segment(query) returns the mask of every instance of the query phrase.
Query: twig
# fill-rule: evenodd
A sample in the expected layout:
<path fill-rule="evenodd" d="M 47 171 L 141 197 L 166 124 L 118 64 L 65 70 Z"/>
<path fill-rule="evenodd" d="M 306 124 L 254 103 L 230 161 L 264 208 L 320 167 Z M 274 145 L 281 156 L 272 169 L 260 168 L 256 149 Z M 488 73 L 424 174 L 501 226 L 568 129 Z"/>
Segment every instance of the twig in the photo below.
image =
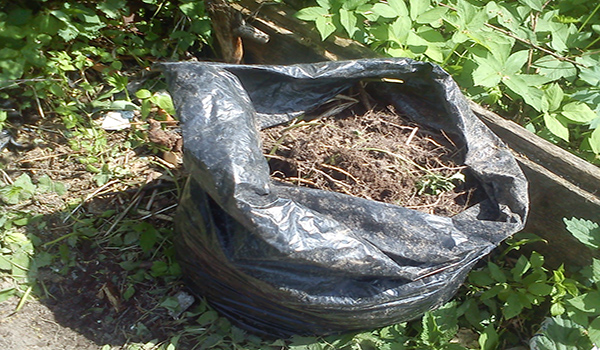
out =
<path fill-rule="evenodd" d="M 358 179 L 348 172 L 340 168 L 327 164 L 324 163 L 319 165 L 323 166 L 322 167 L 337 171 L 345 175 L 350 178 L 355 182 L 357 183 L 359 182 Z"/>
<path fill-rule="evenodd" d="M 146 210 L 150 210 L 156 196 L 158 192 L 158 190 L 156 187 L 152 192 L 152 193 L 145 208 Z"/>
<path fill-rule="evenodd" d="M 420 129 L 417 127 L 415 127 L 411 132 L 408 137 L 406 141 L 405 140 L 405 145 L 407 145 L 408 146 L 411 142 L 418 131 Z"/>
<path fill-rule="evenodd" d="M 19 163 L 26 163 L 43 160 L 51 158 L 59 157 L 65 155 L 67 155 L 75 153 L 80 153 L 78 152 L 65 152 L 63 153 L 53 154 L 45 156 L 29 159 L 23 159 L 19 160 Z"/>
<path fill-rule="evenodd" d="M 164 212 L 174 208 L 178 206 L 178 204 L 176 203 L 174 204 L 169 206 L 153 213 L 150 213 L 140 218 L 139 220 L 144 220 L 148 218 L 153 216 L 157 216 L 158 218 L 158 215 Z M 171 220 L 172 222 L 172 219 Z"/>
<path fill-rule="evenodd" d="M 33 91 L 39 114 L 42 119 L 46 119 L 45 116 L 45 114 L 42 108 L 36 89 L 33 87 L 31 87 Z"/>
<path fill-rule="evenodd" d="M 13 183 L 13 181 L 7 173 L 2 169 L 0 169 L 0 171 L 2 174 L 3 178 L 8 184 L 12 185 Z"/>
<path fill-rule="evenodd" d="M 351 188 L 352 186 L 341 181 L 333 178 L 329 175 L 322 171 L 318 169 L 313 168 L 312 170 L 316 171 L 317 172 L 325 177 L 332 182 L 339 185 L 343 187 L 347 187 Z"/>
<path fill-rule="evenodd" d="M 123 219 L 133 207 L 137 204 L 139 199 L 141 199 L 140 193 L 141 193 L 144 188 L 143 186 L 138 189 L 138 190 L 132 199 L 130 203 L 126 208 L 117 218 L 113 223 L 110 228 L 106 231 L 105 236 L 108 236 L 114 229 Z"/>
<path fill-rule="evenodd" d="M 288 177 L 283 180 L 285 180 L 289 182 L 293 182 L 295 181 L 299 183 L 303 183 L 308 184 L 317 188 L 319 187 L 318 185 L 313 182 L 312 181 L 297 177 Z"/>
<path fill-rule="evenodd" d="M 67 220 L 84 205 L 87 201 L 91 199 L 104 189 L 120 181 L 118 180 L 112 180 L 97 189 L 80 203 L 75 207 L 63 221 L 65 224 Z"/>
<path fill-rule="evenodd" d="M 500 32 L 514 39 L 532 47 L 536 49 L 546 53 L 558 59 L 558 60 L 565 61 L 585 68 L 589 68 L 585 65 L 577 62 L 569 58 L 560 55 L 552 51 L 542 47 L 533 43 L 527 39 L 521 38 L 508 31 L 491 24 L 485 23 L 486 26 L 490 28 Z"/>

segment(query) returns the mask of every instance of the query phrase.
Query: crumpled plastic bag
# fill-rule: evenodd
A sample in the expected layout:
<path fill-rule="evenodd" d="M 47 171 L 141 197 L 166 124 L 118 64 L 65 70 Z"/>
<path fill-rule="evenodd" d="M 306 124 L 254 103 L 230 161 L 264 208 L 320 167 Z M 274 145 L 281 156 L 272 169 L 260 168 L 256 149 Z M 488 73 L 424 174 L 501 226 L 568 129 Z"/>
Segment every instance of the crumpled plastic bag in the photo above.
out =
<path fill-rule="evenodd" d="M 379 327 L 416 318 L 428 310 L 440 306 L 451 298 L 475 263 L 505 239 L 522 228 L 528 211 L 527 181 L 507 147 L 471 112 L 468 103 L 451 77 L 438 66 L 408 59 L 367 59 L 286 66 L 238 65 L 197 62 L 166 63 L 162 65 L 181 124 L 184 143 L 184 165 L 190 175 L 180 200 L 176 222 L 178 259 L 193 292 L 204 297 L 217 310 L 245 329 L 275 336 L 330 334 Z M 464 164 L 486 192 L 486 199 L 451 218 L 432 215 L 402 207 L 331 192 L 283 184 L 270 180 L 268 163 L 262 153 L 259 129 L 285 122 L 317 107 L 361 80 L 376 81 L 373 88 L 386 100 L 418 123 L 443 130 L 465 153 Z"/>

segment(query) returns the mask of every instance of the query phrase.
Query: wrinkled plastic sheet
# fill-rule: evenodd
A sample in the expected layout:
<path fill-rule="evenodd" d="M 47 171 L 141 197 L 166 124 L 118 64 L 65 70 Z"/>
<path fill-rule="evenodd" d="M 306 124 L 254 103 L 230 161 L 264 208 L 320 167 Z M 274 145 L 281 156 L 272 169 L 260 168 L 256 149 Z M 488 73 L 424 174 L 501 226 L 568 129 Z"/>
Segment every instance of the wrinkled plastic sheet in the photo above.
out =
<path fill-rule="evenodd" d="M 505 239 L 523 227 L 528 208 L 527 181 L 509 150 L 471 111 L 467 102 L 450 76 L 436 65 L 404 59 L 370 59 L 285 66 L 236 65 L 196 62 L 166 63 L 163 67 L 182 128 L 184 144 L 184 164 L 190 175 L 180 201 L 176 223 L 178 257 L 191 288 L 197 294 L 205 297 L 214 308 L 245 329 L 277 336 L 296 334 L 326 334 L 379 327 L 416 318 L 428 310 L 440 306 L 451 298 L 475 263 Z M 464 151 L 464 164 L 481 185 L 487 198 L 451 218 L 432 215 L 402 207 L 331 192 L 282 184 L 271 180 L 267 162 L 262 152 L 259 130 L 288 121 L 317 107 L 360 81 L 375 81 L 373 89 L 399 110 L 420 124 L 443 130 Z M 380 82 L 382 77 L 391 83 Z"/>

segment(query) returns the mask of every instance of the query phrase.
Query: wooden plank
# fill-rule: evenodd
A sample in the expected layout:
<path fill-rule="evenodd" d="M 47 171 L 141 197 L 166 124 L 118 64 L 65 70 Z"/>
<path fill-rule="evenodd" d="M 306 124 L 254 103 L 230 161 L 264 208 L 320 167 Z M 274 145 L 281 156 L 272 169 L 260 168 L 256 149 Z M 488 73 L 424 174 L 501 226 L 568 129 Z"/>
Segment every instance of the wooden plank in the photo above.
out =
<path fill-rule="evenodd" d="M 546 256 L 552 265 L 563 263 L 582 265 L 588 264 L 592 256 L 600 256 L 597 252 L 593 252 L 581 244 L 566 231 L 563 218 L 578 217 L 600 222 L 600 169 L 537 136 L 518 125 L 495 114 L 472 102 L 473 112 L 512 149 L 530 183 L 530 212 L 525 231 L 536 234 L 547 240 L 549 244 L 539 244 L 535 248 Z M 323 43 L 312 25 L 293 19 L 294 10 L 284 4 L 264 5 L 262 0 L 242 0 L 231 4 L 235 9 L 243 13 L 250 23 L 271 36 L 270 42 L 266 46 L 244 41 L 247 63 L 276 64 L 302 63 L 360 58 L 379 57 L 379 55 L 360 44 L 347 39 L 332 37 Z"/>
<path fill-rule="evenodd" d="M 577 186 L 596 195 L 600 195 L 600 168 L 578 157 L 530 132 L 524 128 L 513 122 L 505 119 L 494 113 L 487 110 L 471 101 L 471 107 L 477 116 L 508 145 L 516 152 L 552 171 L 556 175 L 560 176 Z"/>

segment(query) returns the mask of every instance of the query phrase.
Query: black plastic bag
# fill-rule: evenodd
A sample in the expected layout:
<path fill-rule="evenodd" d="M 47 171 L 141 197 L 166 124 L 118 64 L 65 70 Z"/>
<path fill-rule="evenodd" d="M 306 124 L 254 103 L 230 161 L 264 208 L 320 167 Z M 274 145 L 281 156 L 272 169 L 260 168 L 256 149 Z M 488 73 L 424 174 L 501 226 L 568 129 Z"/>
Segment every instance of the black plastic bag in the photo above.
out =
<path fill-rule="evenodd" d="M 163 66 L 182 128 L 184 144 L 184 164 L 190 175 L 179 205 L 176 225 L 178 257 L 193 292 L 206 297 L 213 307 L 243 328 L 276 336 L 299 334 L 326 334 L 379 327 L 416 318 L 429 309 L 440 306 L 452 297 L 474 264 L 502 241 L 523 227 L 528 207 L 527 182 L 509 150 L 470 110 L 468 103 L 451 77 L 436 65 L 404 59 L 369 59 L 286 66 L 262 66 L 191 62 L 167 63 Z M 486 191 L 487 199 L 451 218 L 440 217 L 397 206 L 325 191 L 280 184 L 270 180 L 268 164 L 262 153 L 259 129 L 287 121 L 316 107 L 362 80 L 374 81 L 382 77 L 396 82 L 376 84 L 374 90 L 418 123 L 441 129 L 466 150 L 464 163 Z"/>

